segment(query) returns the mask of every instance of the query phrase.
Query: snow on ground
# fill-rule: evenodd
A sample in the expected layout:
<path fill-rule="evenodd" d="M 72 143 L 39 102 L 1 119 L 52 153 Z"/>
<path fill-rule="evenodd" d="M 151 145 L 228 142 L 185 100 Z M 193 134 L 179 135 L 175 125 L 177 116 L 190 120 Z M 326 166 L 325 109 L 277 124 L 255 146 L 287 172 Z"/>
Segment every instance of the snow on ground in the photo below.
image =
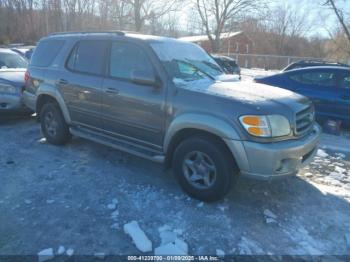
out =
<path fill-rule="evenodd" d="M 129 223 L 124 225 L 124 232 L 129 235 L 138 249 L 142 252 L 147 252 L 152 251 L 152 243 L 148 238 L 144 232 L 139 226 L 137 221 L 133 221 Z"/>
<path fill-rule="evenodd" d="M 277 70 L 267 70 L 256 68 L 249 69 L 247 68 L 241 68 L 241 74 L 242 80 L 251 80 L 256 77 L 263 76 L 267 76 L 275 74 L 281 72 Z"/>
<path fill-rule="evenodd" d="M 223 200 L 216 203 L 203 204 L 186 196 L 179 188 L 171 172 L 163 170 L 162 166 L 83 139 L 75 138 L 67 146 L 57 147 L 46 143 L 41 137 L 39 125 L 34 119 L 16 119 L 1 122 L 0 127 L 0 225 L 0 255 L 35 254 L 48 247 L 55 247 L 55 256 L 60 246 L 73 250 L 75 254 L 102 254 L 107 256 L 111 254 L 153 254 L 167 250 L 197 255 L 220 254 L 286 254 L 295 255 L 318 254 L 350 254 L 350 156 L 347 138 L 323 135 L 321 148 L 313 162 L 296 176 L 269 182 L 258 181 L 241 178 L 232 192 Z M 137 247 L 130 236 L 124 232 L 123 225 L 135 220 L 152 244 L 151 251 L 143 253 Z M 332 147 L 339 139 L 343 140 L 343 150 Z"/>

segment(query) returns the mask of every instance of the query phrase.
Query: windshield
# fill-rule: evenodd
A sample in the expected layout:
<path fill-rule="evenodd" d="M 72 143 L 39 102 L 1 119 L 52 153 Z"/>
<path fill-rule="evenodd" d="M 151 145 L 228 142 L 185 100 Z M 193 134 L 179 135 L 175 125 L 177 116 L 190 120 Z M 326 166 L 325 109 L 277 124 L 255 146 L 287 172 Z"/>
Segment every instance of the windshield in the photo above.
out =
<path fill-rule="evenodd" d="M 151 46 L 165 67 L 170 76 L 173 78 L 174 82 L 179 81 L 184 81 L 188 82 L 206 78 L 213 79 L 217 76 L 224 74 L 217 64 L 205 51 L 195 44 L 178 42 L 168 42 L 155 42 L 151 43 Z"/>
<path fill-rule="evenodd" d="M 26 68 L 28 64 L 27 62 L 24 58 L 17 54 L 13 53 L 0 53 L 0 69 L 5 69 L 22 68 Z"/>

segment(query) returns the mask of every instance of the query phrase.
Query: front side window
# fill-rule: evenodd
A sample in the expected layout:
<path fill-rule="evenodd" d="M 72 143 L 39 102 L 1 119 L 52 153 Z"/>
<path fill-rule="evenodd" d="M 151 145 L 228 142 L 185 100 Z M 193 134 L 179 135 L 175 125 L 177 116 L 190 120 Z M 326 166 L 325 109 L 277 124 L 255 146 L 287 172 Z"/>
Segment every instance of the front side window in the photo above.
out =
<path fill-rule="evenodd" d="M 136 45 L 131 43 L 121 42 L 112 43 L 111 51 L 110 64 L 109 69 L 111 77 L 123 79 L 127 80 L 131 80 L 133 72 L 137 71 L 150 72 L 154 72 L 152 64 L 150 60 L 146 54 L 143 49 Z"/>
<path fill-rule="evenodd" d="M 154 42 L 150 44 L 152 48 L 161 61 L 171 78 L 176 82 L 183 81 L 188 82 L 208 78 L 214 79 L 215 77 L 223 74 L 223 71 L 213 58 L 208 55 L 203 49 L 198 46 L 194 44 L 182 42 L 175 41 L 171 42 Z"/>
<path fill-rule="evenodd" d="M 323 72 L 317 71 L 319 72 L 312 72 L 297 74 L 290 76 L 291 79 L 297 82 L 308 85 L 315 85 L 327 87 L 335 86 L 335 74 L 331 72 Z"/>
<path fill-rule="evenodd" d="M 79 42 L 74 48 L 69 58 L 67 63 L 67 67 L 72 70 L 83 73 L 87 73 L 97 75 L 102 75 L 104 70 L 105 55 L 108 47 L 108 42 L 101 40 L 85 40 Z"/>

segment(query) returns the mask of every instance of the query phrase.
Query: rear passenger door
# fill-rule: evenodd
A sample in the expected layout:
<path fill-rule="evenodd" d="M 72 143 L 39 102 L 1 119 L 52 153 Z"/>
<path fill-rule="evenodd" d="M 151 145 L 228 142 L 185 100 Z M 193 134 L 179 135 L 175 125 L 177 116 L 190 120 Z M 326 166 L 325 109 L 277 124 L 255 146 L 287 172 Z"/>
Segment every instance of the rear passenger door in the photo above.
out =
<path fill-rule="evenodd" d="M 105 64 L 108 45 L 108 41 L 104 40 L 82 40 L 75 44 L 66 62 L 65 71 L 57 80 L 57 84 L 63 92 L 64 98 L 69 110 L 73 124 L 91 128 L 102 128 L 101 111 L 102 93 L 103 94 L 102 86 L 105 70 Z"/>
<path fill-rule="evenodd" d="M 301 71 L 294 73 L 290 74 L 290 79 L 295 83 L 292 88 L 292 90 L 305 96 L 311 99 L 315 106 L 316 112 L 319 116 L 328 117 L 333 117 L 337 115 L 336 102 L 337 104 L 337 95 L 335 91 L 336 81 L 336 75 L 333 71 L 317 70 L 304 71 L 306 72 Z"/>
<path fill-rule="evenodd" d="M 157 87 L 139 84 L 132 81 L 132 75 L 134 71 L 145 72 L 152 74 L 157 75 L 152 58 L 151 54 L 147 53 L 145 47 L 132 42 L 122 41 L 113 41 L 111 44 L 108 67 L 109 67 L 109 72 L 103 84 L 104 94 L 103 99 L 104 129 L 115 137 L 150 148 L 160 149 L 162 143 L 165 117 L 165 88 L 161 84 Z"/>

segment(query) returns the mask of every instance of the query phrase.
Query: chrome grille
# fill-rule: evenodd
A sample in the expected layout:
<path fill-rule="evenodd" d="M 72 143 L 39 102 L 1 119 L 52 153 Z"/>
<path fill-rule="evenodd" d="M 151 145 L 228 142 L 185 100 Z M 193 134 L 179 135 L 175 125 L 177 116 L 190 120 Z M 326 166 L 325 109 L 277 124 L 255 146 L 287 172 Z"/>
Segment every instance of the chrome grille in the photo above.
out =
<path fill-rule="evenodd" d="M 310 105 L 297 113 L 296 112 L 296 117 L 295 132 L 297 136 L 301 136 L 306 134 L 312 127 L 314 122 L 315 114 L 313 106 Z"/>

